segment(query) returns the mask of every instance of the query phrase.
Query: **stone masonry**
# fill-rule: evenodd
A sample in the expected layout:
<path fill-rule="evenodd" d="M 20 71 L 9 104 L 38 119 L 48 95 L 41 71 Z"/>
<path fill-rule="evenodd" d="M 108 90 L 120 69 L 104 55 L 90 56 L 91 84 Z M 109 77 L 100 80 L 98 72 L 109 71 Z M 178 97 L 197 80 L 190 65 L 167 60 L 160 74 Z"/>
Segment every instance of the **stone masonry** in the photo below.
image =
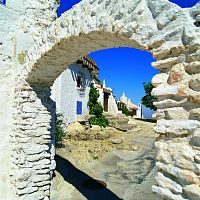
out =
<path fill-rule="evenodd" d="M 184 200 L 196 200 L 200 199 L 200 98 L 200 2 L 192 8 L 183 9 L 176 5 L 165 0 L 83 0 L 59 18 L 55 15 L 58 5 L 58 0 L 20 0 L 16 1 L 8 0 L 6 6 L 0 5 L 0 93 L 0 183 L 0 199 L 7 200 L 48 200 L 50 196 L 50 188 L 53 171 L 55 167 L 54 156 L 55 152 L 54 145 L 55 104 L 50 98 L 50 88 L 55 80 L 65 69 L 68 65 L 91 52 L 102 49 L 114 47 L 132 47 L 151 52 L 157 61 L 151 65 L 161 72 L 153 78 L 152 82 L 155 87 L 152 94 L 158 96 L 158 100 L 155 104 L 158 108 L 157 117 L 158 121 L 154 130 L 160 134 L 160 138 L 156 143 L 157 151 L 157 164 L 158 172 L 156 177 L 157 183 L 152 189 L 161 199 Z"/>

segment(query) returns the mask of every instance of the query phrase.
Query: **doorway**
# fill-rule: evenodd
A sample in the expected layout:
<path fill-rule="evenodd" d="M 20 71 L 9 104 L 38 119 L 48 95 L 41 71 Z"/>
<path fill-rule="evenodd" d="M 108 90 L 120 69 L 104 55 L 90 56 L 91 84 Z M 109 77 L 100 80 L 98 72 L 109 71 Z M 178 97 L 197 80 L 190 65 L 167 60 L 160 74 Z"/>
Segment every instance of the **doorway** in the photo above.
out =
<path fill-rule="evenodd" d="M 104 111 L 107 112 L 108 112 L 108 105 L 109 93 L 105 92 L 104 93 Z"/>

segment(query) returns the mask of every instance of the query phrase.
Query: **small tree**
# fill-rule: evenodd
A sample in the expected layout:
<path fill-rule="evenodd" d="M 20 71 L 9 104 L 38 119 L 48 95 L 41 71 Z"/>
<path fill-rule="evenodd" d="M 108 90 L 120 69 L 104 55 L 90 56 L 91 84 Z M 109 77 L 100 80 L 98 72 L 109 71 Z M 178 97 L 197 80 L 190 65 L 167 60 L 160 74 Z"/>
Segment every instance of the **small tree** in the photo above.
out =
<path fill-rule="evenodd" d="M 62 142 L 66 135 L 66 133 L 64 129 L 63 122 L 63 115 L 59 113 L 59 114 L 56 115 L 56 128 L 55 143 L 56 147 L 59 148 L 64 146 Z"/>
<path fill-rule="evenodd" d="M 103 109 L 102 105 L 98 102 L 99 95 L 100 96 L 98 91 L 94 86 L 92 83 L 90 87 L 89 98 L 88 104 L 89 110 L 89 114 L 93 116 L 89 119 L 90 124 L 94 125 L 98 125 L 104 127 L 108 126 L 108 121 L 103 114 Z"/>
<path fill-rule="evenodd" d="M 157 97 L 151 95 L 152 89 L 155 87 L 150 83 L 152 82 L 147 82 L 149 83 L 143 83 L 144 88 L 145 92 L 145 95 L 142 99 L 142 104 L 146 106 L 146 107 L 151 109 L 152 110 L 156 111 L 157 109 L 158 108 L 154 106 L 153 103 L 154 102 L 157 100 Z"/>

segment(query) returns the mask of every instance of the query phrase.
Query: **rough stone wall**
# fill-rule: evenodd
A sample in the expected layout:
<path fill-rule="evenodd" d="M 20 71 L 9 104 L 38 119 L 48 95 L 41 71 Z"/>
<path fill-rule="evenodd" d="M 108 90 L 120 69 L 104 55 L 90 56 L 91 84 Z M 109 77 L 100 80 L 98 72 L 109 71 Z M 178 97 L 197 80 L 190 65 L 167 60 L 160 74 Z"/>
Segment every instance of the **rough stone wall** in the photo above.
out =
<path fill-rule="evenodd" d="M 156 145 L 158 149 L 157 162 L 158 171 L 157 180 L 157 185 L 153 187 L 153 191 L 165 199 L 190 199 L 195 200 L 200 198 L 199 160 L 200 114 L 199 108 L 200 90 L 199 78 L 200 74 L 200 33 L 198 23 L 200 7 L 200 3 L 190 9 L 183 9 L 165 0 L 118 0 L 114 1 L 106 0 L 84 0 L 57 20 L 55 16 L 57 5 L 55 0 L 42 1 L 38 0 L 27 0 L 23 5 L 24 10 L 15 36 L 16 43 L 14 47 L 16 60 L 11 60 L 11 66 L 15 61 L 19 76 L 16 82 L 11 82 L 15 88 L 13 122 L 10 144 L 13 150 L 10 165 L 12 184 L 19 199 L 48 199 L 50 190 L 50 183 L 52 171 L 55 166 L 54 157 L 54 119 L 55 105 L 50 99 L 50 87 L 58 76 L 64 71 L 65 67 L 85 55 L 96 50 L 113 47 L 126 46 L 137 48 L 151 52 L 158 62 L 151 64 L 161 72 L 153 78 L 152 82 L 156 87 L 152 93 L 159 97 L 156 105 L 158 109 L 157 117 L 158 121 L 155 130 L 160 134 L 160 138 Z M 4 51 L 2 55 L 6 55 L 9 51 Z M 4 60 L 9 62 L 9 56 Z M 8 112 L 3 111 L 3 117 Z M 4 73 L 3 65 L 1 64 Z"/>
<path fill-rule="evenodd" d="M 54 159 L 55 151 L 54 147 L 55 139 L 55 104 L 50 98 L 50 88 L 46 87 L 32 87 L 22 80 L 17 80 L 18 87 L 15 92 L 15 97 L 13 119 L 14 126 L 13 129 L 13 133 L 11 141 L 13 146 L 12 151 L 12 171 L 10 173 L 15 190 L 19 197 L 19 199 L 49 199 L 50 193 L 50 188 L 53 170 L 55 169 L 55 163 Z"/>
<path fill-rule="evenodd" d="M 6 0 L 6 6 L 0 4 L 0 90 L 0 172 L 0 199 L 9 200 L 16 200 L 20 197 L 23 199 L 43 199 L 49 195 L 51 168 L 55 168 L 54 153 L 54 149 L 52 145 L 54 143 L 53 124 L 45 125 L 50 114 L 49 112 L 45 120 L 45 115 L 42 115 L 42 119 L 37 118 L 38 122 L 34 121 L 34 116 L 38 112 L 34 113 L 34 109 L 28 109 L 29 103 L 34 107 L 34 94 L 27 85 L 24 80 L 22 71 L 25 70 L 23 64 L 29 48 L 32 47 L 36 39 L 42 35 L 42 29 L 46 29 L 46 23 L 50 24 L 52 22 L 51 17 L 53 15 L 47 5 L 51 3 L 49 0 L 45 6 L 41 6 L 43 2 L 39 1 L 41 5 L 35 2 L 20 0 L 16 1 Z M 43 122 L 44 119 L 44 124 L 39 124 L 37 130 L 46 130 L 47 134 L 41 132 L 42 138 L 34 132 L 39 122 Z M 37 20 L 36 16 L 41 15 L 43 13 L 46 18 L 42 23 L 42 19 Z M 39 6 L 41 13 L 32 6 Z M 51 8 L 56 9 L 56 6 L 52 3 Z M 33 126 L 32 119 L 36 125 Z M 54 14 L 53 20 L 57 16 Z M 49 127 L 53 127 L 48 131 Z M 35 24 L 30 25 L 30 22 Z M 42 109 L 39 109 L 42 114 Z M 37 117 L 41 117 L 39 114 Z M 33 15 L 34 10 L 35 16 Z"/>
<path fill-rule="evenodd" d="M 12 126 L 13 128 L 12 119 L 12 115 L 13 111 L 11 106 L 13 103 L 13 95 L 15 87 L 15 79 L 16 69 L 15 60 L 14 45 L 15 47 L 14 33 L 17 28 L 17 23 L 22 15 L 21 10 L 21 6 L 20 1 L 18 6 L 14 5 L 8 0 L 8 6 L 3 6 L 5 5 L 0 4 L 0 199 L 16 199 L 16 192 L 10 192 L 15 190 L 12 186 L 10 176 L 12 166 L 10 160 L 11 162 L 11 154 L 12 144 L 10 136 L 12 135 Z"/>

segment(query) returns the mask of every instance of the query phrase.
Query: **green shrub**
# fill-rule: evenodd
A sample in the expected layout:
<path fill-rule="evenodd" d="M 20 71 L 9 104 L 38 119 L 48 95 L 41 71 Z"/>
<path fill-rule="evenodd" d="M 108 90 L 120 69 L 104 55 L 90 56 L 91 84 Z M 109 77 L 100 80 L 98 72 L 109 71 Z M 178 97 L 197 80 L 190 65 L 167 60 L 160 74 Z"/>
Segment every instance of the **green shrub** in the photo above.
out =
<path fill-rule="evenodd" d="M 89 110 L 89 114 L 93 116 L 89 119 L 89 123 L 92 125 L 98 125 L 102 127 L 107 127 L 109 124 L 108 120 L 103 115 L 103 108 L 101 104 L 98 101 L 99 96 L 100 96 L 98 91 L 94 86 L 92 83 L 90 87 L 89 98 L 88 104 Z"/>
<path fill-rule="evenodd" d="M 128 109 L 125 103 L 121 102 L 119 102 L 118 105 L 118 109 L 122 111 L 122 113 L 126 115 L 127 116 L 132 116 L 132 112 Z"/>
<path fill-rule="evenodd" d="M 65 133 L 63 122 L 63 118 L 62 114 L 57 114 L 56 117 L 56 126 L 55 143 L 56 147 L 58 147 L 59 148 L 64 146 L 62 142 L 63 142 L 63 140 L 66 136 L 66 131 Z"/>
<path fill-rule="evenodd" d="M 142 104 L 144 105 L 151 110 L 152 110 L 156 111 L 157 109 L 157 107 L 153 105 L 155 104 L 153 104 L 156 100 L 157 102 L 157 98 L 156 96 L 152 96 L 151 93 L 154 87 L 151 83 L 152 82 L 147 82 L 149 83 L 143 83 L 144 88 L 145 92 L 145 95 L 142 99 Z"/>
<path fill-rule="evenodd" d="M 132 116 L 132 112 L 129 110 L 128 109 L 125 104 L 124 104 L 122 108 L 122 113 L 126 115 L 127 116 Z"/>
<path fill-rule="evenodd" d="M 105 116 L 101 115 L 103 116 L 97 117 L 94 116 L 89 119 L 89 123 L 93 125 L 98 125 L 105 128 L 106 127 L 110 124 L 109 123 L 107 119 L 106 120 Z"/>

